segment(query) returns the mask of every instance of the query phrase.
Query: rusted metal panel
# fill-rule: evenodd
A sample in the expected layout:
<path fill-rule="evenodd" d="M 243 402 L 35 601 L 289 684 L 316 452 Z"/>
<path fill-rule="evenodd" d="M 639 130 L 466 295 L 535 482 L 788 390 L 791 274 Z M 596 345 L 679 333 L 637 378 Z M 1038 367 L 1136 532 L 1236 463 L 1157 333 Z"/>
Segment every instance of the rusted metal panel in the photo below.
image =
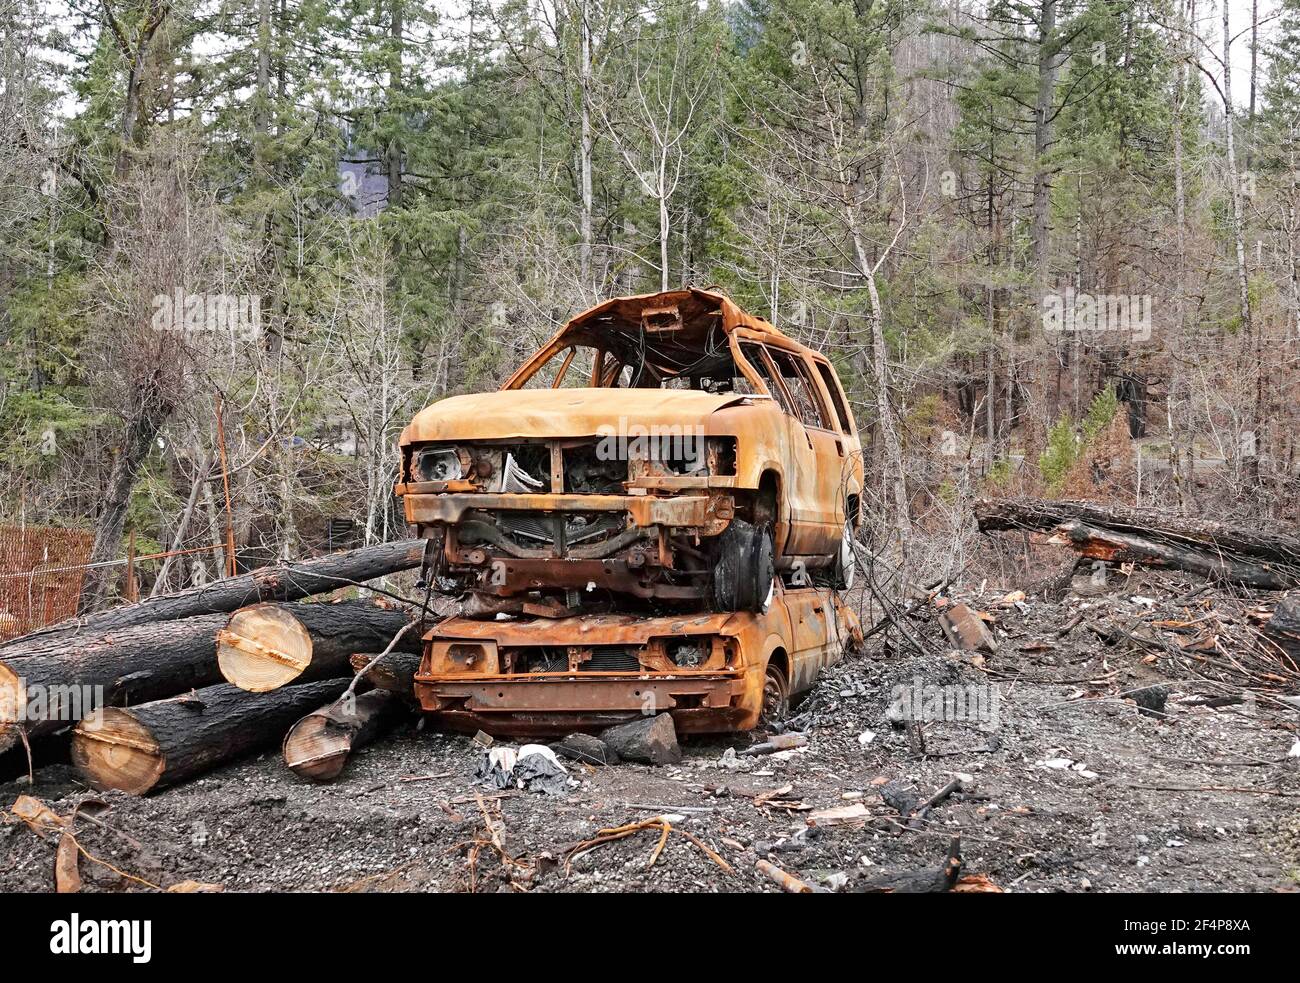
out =
<path fill-rule="evenodd" d="M 89 531 L 51 527 L 10 527 L 0 527 L 0 642 L 75 615 L 84 577 L 83 565 L 88 561 L 94 537 Z"/>
<path fill-rule="evenodd" d="M 602 429 L 617 425 L 620 415 L 644 427 L 705 426 L 713 412 L 741 402 L 745 397 L 737 395 L 674 390 L 668 400 L 664 389 L 620 389 L 614 402 L 608 389 L 563 389 L 507 390 L 452 396 L 421 411 L 401 433 L 401 445 L 478 440 L 504 440 L 520 438 L 576 438 L 601 436 Z"/>
<path fill-rule="evenodd" d="M 464 589 L 502 596 L 593 587 L 668 601 L 705 598 L 716 571 L 742 569 L 720 561 L 721 537 L 738 518 L 770 536 L 777 570 L 833 568 L 847 527 L 861 525 L 862 447 L 829 361 L 712 291 L 682 290 L 613 299 L 575 316 L 496 392 L 449 397 L 421 411 L 402 433 L 403 467 L 397 488 L 409 521 L 427 531 L 446 530 L 443 572 L 458 579 Z M 689 462 L 619 445 L 619 469 L 606 455 L 609 438 L 637 440 L 632 431 L 655 440 L 680 437 L 693 442 Z M 550 579 L 534 568 L 503 571 L 491 560 L 555 561 Z M 591 368 L 565 375 L 579 346 L 591 355 Z M 524 388 L 558 365 L 556 377 L 541 388 Z M 596 560 L 616 560 L 615 566 L 590 566 Z M 745 543 L 744 528 L 731 542 Z"/>
<path fill-rule="evenodd" d="M 810 688 L 821 669 L 837 661 L 857 628 L 856 619 L 833 592 L 803 589 L 778 591 L 767 611 L 645 617 L 628 614 L 588 614 L 565 618 L 486 621 L 458 617 L 441 623 L 426 635 L 425 653 L 415 681 L 421 705 L 447 727 L 474 726 L 490 733 L 523 736 L 557 735 L 609 724 L 645 712 L 670 711 L 682 730 L 703 733 L 750 729 L 759 722 L 767 663 L 777 649 L 783 650 L 790 665 L 792 693 Z M 635 658 L 638 668 L 627 671 L 584 672 L 595 651 L 620 648 Z M 555 667 L 540 671 L 519 671 L 540 653 L 555 660 Z M 686 645 L 694 664 L 673 664 L 672 648 Z M 448 657 L 456 645 L 466 646 L 457 660 Z"/>
<path fill-rule="evenodd" d="M 472 494 L 407 495 L 404 500 L 408 521 L 415 523 L 431 523 L 458 524 L 469 510 L 532 511 L 546 513 L 561 511 L 597 512 L 604 511 L 625 511 L 632 523 L 638 526 L 666 525 L 687 528 L 704 527 L 710 520 L 710 498 L 704 495 L 687 495 L 665 498 L 642 496 L 539 494 Z"/>

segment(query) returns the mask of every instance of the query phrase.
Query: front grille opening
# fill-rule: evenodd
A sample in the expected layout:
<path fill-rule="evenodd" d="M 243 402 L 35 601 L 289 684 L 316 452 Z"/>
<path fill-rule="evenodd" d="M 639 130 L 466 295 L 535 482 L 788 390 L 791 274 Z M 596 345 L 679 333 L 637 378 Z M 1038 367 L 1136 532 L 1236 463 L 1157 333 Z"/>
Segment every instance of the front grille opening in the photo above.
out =
<path fill-rule="evenodd" d="M 590 494 L 617 495 L 625 493 L 624 483 L 628 480 L 628 461 L 619 444 L 617 437 L 608 437 L 599 442 L 563 449 L 563 456 L 565 492 L 572 494 Z"/>
<path fill-rule="evenodd" d="M 595 672 L 636 671 L 640 669 L 640 662 L 637 653 L 631 649 L 621 648 L 597 648 L 593 650 L 591 658 L 579 666 L 580 671 Z"/>
<path fill-rule="evenodd" d="M 641 669 L 639 650 L 631 646 L 597 646 L 589 648 L 572 648 L 564 646 L 528 646 L 506 649 L 501 653 L 507 672 L 523 674 L 570 672 L 575 663 L 577 672 L 635 672 Z"/>

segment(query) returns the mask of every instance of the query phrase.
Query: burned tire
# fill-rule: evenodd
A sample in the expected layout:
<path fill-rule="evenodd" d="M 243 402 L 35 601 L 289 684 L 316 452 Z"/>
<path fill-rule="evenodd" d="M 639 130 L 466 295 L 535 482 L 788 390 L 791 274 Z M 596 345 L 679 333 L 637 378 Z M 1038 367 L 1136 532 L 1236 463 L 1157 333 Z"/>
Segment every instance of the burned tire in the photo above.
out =
<path fill-rule="evenodd" d="M 789 707 L 789 684 L 785 674 L 781 667 L 769 661 L 765 671 L 765 676 L 762 707 L 760 715 L 760 725 L 767 726 L 784 719 L 788 715 Z"/>
<path fill-rule="evenodd" d="M 714 605 L 718 611 L 745 611 L 760 612 L 766 609 L 773 595 L 775 578 L 774 541 L 771 527 L 767 525 L 757 526 L 736 518 L 728 527 L 720 538 L 717 562 L 713 575 L 712 590 Z"/>

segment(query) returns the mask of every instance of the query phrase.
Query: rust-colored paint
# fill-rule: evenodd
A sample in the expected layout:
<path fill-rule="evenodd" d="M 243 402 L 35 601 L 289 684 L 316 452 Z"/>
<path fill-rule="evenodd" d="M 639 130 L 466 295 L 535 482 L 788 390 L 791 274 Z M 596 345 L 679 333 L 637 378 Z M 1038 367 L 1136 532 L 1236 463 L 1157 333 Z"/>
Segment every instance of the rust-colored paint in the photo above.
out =
<path fill-rule="evenodd" d="M 861 525 L 861 509 L 847 510 L 862 495 L 863 469 L 861 446 L 845 396 L 827 360 L 717 293 L 692 289 L 612 299 L 574 317 L 497 391 L 451 397 L 422 410 L 401 434 L 404 468 L 395 492 L 403 498 L 406 518 L 428 537 L 487 515 L 474 529 L 480 553 L 464 556 L 454 535 L 447 536 L 444 554 L 450 568 L 478 578 L 476 588 L 500 594 L 536 589 L 536 569 L 490 579 L 487 566 L 472 562 L 480 556 L 587 564 L 588 583 L 612 590 L 665 599 L 698 596 L 691 585 L 665 583 L 660 571 L 677 569 L 685 542 L 720 535 L 737 514 L 752 514 L 764 482 L 776 482 L 779 510 L 771 517 L 778 570 L 827 567 L 834 563 L 846 522 Z M 659 433 L 676 431 L 702 436 L 709 449 L 708 474 L 678 474 L 631 460 L 619 494 L 582 494 L 564 487 L 563 448 L 619 433 L 628 426 Z M 474 447 L 522 444 L 548 446 L 550 463 L 532 478 L 549 487 L 522 492 L 500 490 L 496 475 L 427 480 L 413 472 L 413 456 L 425 448 L 454 450 L 466 464 Z M 501 515 L 552 517 L 596 513 L 621 516 L 622 529 L 597 543 L 535 549 L 495 534 L 489 526 Z M 696 350 L 734 369 L 733 392 L 667 386 Z M 559 365 L 552 388 L 524 389 L 554 359 Z M 570 368 L 579 345 L 594 353 L 589 373 Z M 631 337 L 638 343 L 636 364 L 620 361 Z M 576 582 L 576 570 L 557 577 L 556 586 Z M 594 569 L 589 561 L 615 559 L 614 565 Z M 583 384 L 583 388 L 561 388 L 564 381 Z M 722 447 L 735 449 L 724 461 Z M 615 385 L 628 372 L 628 384 Z"/>
<path fill-rule="evenodd" d="M 690 733 L 748 730 L 759 721 L 766 670 L 774 659 L 788 675 L 792 694 L 811 688 L 820 670 L 840 659 L 845 645 L 862 634 L 855 615 L 830 591 L 799 589 L 777 591 L 767 612 L 645 617 L 617 614 L 592 614 L 560 619 L 489 621 L 460 618 L 444 621 L 426 635 L 425 654 L 416 677 L 416 693 L 423 708 L 449 729 L 522 737 L 562 735 L 577 730 L 593 731 L 647 712 L 670 711 L 680 732 Z M 598 652 L 617 649 L 639 664 L 633 669 L 586 668 Z M 668 645 L 689 644 L 700 662 L 689 667 L 669 661 Z M 547 671 L 519 671 L 542 653 L 566 664 Z"/>

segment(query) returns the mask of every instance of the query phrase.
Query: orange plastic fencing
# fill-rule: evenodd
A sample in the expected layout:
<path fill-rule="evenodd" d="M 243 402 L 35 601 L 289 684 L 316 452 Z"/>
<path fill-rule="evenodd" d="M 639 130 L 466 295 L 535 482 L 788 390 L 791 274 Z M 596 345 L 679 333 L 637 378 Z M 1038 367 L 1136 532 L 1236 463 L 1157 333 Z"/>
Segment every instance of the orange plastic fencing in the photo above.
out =
<path fill-rule="evenodd" d="M 0 526 L 0 642 L 75 615 L 84 577 L 82 566 L 88 561 L 93 543 L 91 531 L 48 527 L 16 527 Z"/>

